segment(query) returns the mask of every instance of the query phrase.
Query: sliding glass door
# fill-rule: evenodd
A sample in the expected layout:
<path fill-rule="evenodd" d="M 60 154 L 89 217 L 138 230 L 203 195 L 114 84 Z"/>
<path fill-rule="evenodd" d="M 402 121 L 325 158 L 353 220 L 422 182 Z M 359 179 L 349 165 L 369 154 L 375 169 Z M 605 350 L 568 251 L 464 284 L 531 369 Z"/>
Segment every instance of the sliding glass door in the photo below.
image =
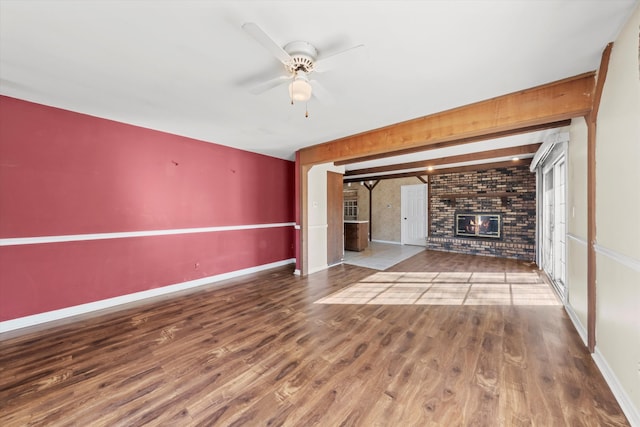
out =
<path fill-rule="evenodd" d="M 566 290 L 565 282 L 566 270 L 566 165 L 564 153 L 543 168 L 542 185 L 543 190 L 542 195 L 542 267 L 554 283 L 559 293 L 564 298 Z"/>

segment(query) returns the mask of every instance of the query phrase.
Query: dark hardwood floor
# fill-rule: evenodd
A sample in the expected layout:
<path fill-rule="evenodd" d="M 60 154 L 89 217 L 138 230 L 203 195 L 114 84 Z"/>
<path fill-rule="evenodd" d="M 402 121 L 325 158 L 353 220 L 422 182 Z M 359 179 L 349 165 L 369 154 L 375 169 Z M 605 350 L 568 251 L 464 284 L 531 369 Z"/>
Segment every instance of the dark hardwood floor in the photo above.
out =
<path fill-rule="evenodd" d="M 317 300 L 375 273 L 371 270 L 343 264 L 305 278 L 294 277 L 290 268 L 282 268 L 233 280 L 123 310 L 0 340 L 0 426 L 38 425 L 115 426 L 163 425 L 280 426 L 624 426 L 629 424 L 561 306 L 472 305 L 339 305 L 313 304 Z M 521 272 L 536 271 L 533 265 L 514 261 L 425 251 L 390 269 L 399 272 L 444 271 Z"/>

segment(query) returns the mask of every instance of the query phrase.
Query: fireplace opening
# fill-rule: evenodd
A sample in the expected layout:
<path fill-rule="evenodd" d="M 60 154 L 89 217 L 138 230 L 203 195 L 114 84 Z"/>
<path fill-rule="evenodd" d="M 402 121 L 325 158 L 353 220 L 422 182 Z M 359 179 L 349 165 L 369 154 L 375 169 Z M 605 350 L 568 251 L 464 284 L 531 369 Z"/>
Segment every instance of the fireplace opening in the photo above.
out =
<path fill-rule="evenodd" d="M 502 227 L 501 214 L 497 213 L 484 213 L 462 212 L 455 214 L 455 235 L 463 237 L 491 238 L 501 239 L 501 229 Z"/>

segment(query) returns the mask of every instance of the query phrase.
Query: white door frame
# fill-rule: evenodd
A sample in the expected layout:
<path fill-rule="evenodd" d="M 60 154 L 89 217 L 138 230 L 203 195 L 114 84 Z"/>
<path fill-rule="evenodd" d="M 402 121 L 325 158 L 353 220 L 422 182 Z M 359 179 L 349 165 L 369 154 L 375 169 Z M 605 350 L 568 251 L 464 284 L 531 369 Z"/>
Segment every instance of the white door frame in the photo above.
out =
<path fill-rule="evenodd" d="M 545 167 L 542 171 L 542 236 L 541 267 L 551 277 L 553 277 L 553 265 L 554 247 L 555 217 L 553 209 L 555 205 L 554 202 L 555 193 L 554 188 L 554 181 L 553 164 Z"/>

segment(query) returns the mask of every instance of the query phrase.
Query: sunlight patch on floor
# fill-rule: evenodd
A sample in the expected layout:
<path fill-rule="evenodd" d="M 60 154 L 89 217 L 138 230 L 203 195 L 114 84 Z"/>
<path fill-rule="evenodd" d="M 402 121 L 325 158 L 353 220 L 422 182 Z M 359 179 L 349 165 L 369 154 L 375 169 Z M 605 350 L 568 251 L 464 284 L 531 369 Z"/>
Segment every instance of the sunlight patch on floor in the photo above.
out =
<path fill-rule="evenodd" d="M 319 304 L 371 304 L 394 305 L 549 305 L 555 306 L 562 305 L 551 288 L 537 272 L 525 273 L 437 272 L 379 272 L 369 276 L 361 281 L 315 302 Z"/>

